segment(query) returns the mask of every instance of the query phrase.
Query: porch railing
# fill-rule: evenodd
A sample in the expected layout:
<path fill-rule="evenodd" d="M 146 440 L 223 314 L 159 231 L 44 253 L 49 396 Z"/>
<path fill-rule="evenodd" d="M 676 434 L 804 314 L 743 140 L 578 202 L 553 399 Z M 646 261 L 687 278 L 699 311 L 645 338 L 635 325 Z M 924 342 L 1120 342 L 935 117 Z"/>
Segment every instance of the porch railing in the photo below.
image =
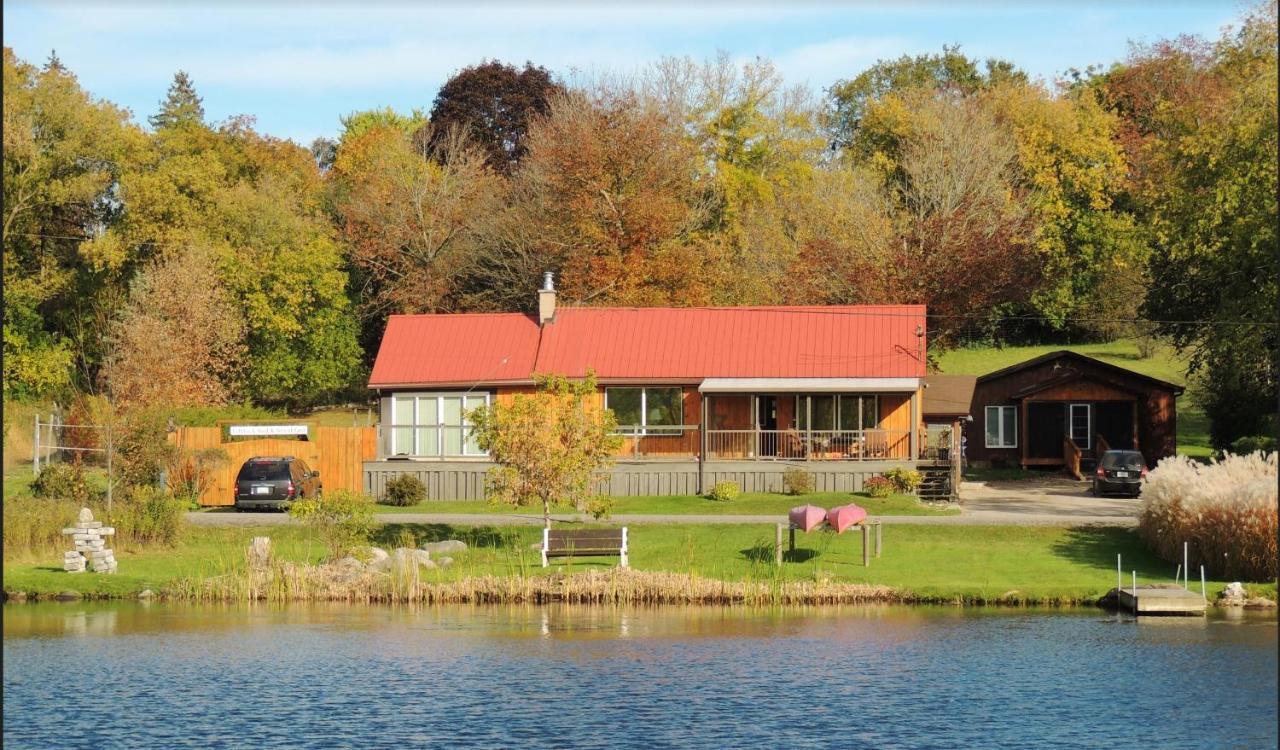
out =
<path fill-rule="evenodd" d="M 911 456 L 911 435 L 909 430 L 868 429 L 864 430 L 707 430 L 707 458 L 712 459 L 868 460 L 909 460 Z"/>

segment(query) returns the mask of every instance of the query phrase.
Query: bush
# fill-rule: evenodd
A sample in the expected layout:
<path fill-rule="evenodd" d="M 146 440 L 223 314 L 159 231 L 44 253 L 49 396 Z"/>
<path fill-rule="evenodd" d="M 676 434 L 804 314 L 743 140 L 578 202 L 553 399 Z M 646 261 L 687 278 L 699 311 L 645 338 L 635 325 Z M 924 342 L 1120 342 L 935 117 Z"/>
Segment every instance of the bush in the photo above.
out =
<path fill-rule="evenodd" d="M 171 546 L 176 543 L 185 527 L 188 504 L 185 499 L 173 496 L 163 489 L 154 487 L 132 487 L 115 499 L 111 513 L 106 515 L 105 508 L 94 508 L 95 518 L 105 521 L 116 529 L 116 541 L 143 547 L 154 545 Z"/>
<path fill-rule="evenodd" d="M 730 481 L 722 481 L 716 483 L 710 491 L 707 496 L 711 500 L 722 502 L 729 502 L 738 498 L 741 493 L 740 487 L 736 482 Z"/>
<path fill-rule="evenodd" d="M 425 502 L 427 498 L 426 486 L 415 475 L 401 474 L 387 482 L 385 492 L 381 501 L 383 504 L 400 507 L 414 506 Z"/>
<path fill-rule="evenodd" d="M 1277 561 L 1277 454 L 1255 453 L 1247 456 L 1229 455 L 1219 462 L 1200 464 L 1184 456 L 1165 458 L 1149 474 L 1143 487 L 1139 518 L 1139 535 L 1160 556 L 1172 564 L 1183 562 L 1183 542 L 1189 543 L 1190 565 L 1193 570 L 1201 563 L 1214 576 L 1230 579 L 1254 581 L 1274 580 L 1279 572 Z"/>
<path fill-rule="evenodd" d="M 25 494 L 18 494 L 5 499 L 3 503 L 3 558 L 7 560 L 39 554 L 51 556 L 72 548 L 60 531 L 75 522 L 81 504 L 65 498 L 44 499 Z"/>
<path fill-rule="evenodd" d="M 792 467 L 785 470 L 782 479 L 782 483 L 785 494 L 792 495 L 800 495 L 814 492 L 814 483 L 812 475 L 807 472 L 797 468 Z"/>
<path fill-rule="evenodd" d="M 34 495 L 39 498 L 49 500 L 64 500 L 73 502 L 80 507 L 90 505 L 102 498 L 104 491 L 90 483 L 89 478 L 79 462 L 70 463 L 52 463 L 43 467 L 31 486 Z"/>
<path fill-rule="evenodd" d="M 1260 451 L 1266 453 L 1277 452 L 1277 441 L 1274 437 L 1262 435 L 1242 437 L 1231 443 L 1231 452 L 1240 455 L 1246 455 Z"/>
<path fill-rule="evenodd" d="M 904 494 L 913 492 L 919 487 L 923 480 L 921 473 L 917 471 L 900 467 L 895 467 L 885 473 L 884 477 L 890 482 L 895 492 Z"/>
<path fill-rule="evenodd" d="M 864 490 L 872 497 L 880 498 L 887 497 L 893 493 L 894 489 L 893 482 L 884 476 L 876 476 L 867 480 L 864 484 Z"/>
<path fill-rule="evenodd" d="M 365 494 L 343 490 L 338 490 L 318 497 L 296 501 L 289 507 L 289 514 L 309 528 L 328 548 L 331 559 L 337 559 L 367 544 L 373 527 L 373 500 Z"/>
<path fill-rule="evenodd" d="M 114 438 L 116 468 L 119 479 L 128 486 L 153 487 L 158 485 L 163 472 L 174 465 L 179 457 L 179 448 L 168 440 L 167 427 L 168 419 L 158 411 L 132 412 L 117 423 Z"/>

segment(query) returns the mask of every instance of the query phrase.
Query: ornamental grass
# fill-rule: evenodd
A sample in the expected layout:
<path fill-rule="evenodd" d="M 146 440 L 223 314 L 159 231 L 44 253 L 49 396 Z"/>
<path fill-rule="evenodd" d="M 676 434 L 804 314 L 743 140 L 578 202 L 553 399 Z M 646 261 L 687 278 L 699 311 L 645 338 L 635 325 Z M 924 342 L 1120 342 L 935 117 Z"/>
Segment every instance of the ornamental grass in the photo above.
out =
<path fill-rule="evenodd" d="M 1280 572 L 1277 561 L 1277 454 L 1256 452 L 1248 455 L 1228 455 L 1220 461 L 1202 465 L 1182 455 L 1163 459 L 1149 474 L 1143 488 L 1139 519 L 1139 535 L 1158 555 L 1171 563 L 1182 564 L 1184 543 L 1188 544 L 1190 566 L 1193 571 L 1203 563 L 1208 574 L 1229 580 L 1258 581 L 1274 580 Z"/>

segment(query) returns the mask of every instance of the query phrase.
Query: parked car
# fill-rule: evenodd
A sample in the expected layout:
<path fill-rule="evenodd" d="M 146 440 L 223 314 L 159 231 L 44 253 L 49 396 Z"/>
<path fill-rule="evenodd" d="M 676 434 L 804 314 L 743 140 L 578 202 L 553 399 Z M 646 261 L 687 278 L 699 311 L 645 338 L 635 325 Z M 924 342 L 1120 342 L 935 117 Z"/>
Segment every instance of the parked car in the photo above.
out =
<path fill-rule="evenodd" d="M 1092 490 L 1094 495 L 1099 496 L 1108 493 L 1126 494 L 1132 497 L 1140 495 L 1142 479 L 1146 477 L 1147 471 L 1144 457 L 1140 452 L 1132 450 L 1109 450 L 1104 453 L 1098 463 L 1093 481 Z"/>
<path fill-rule="evenodd" d="M 311 470 L 302 460 L 292 456 L 277 457 L 252 457 L 243 464 L 236 479 L 234 494 L 234 501 L 237 511 L 260 509 L 286 509 L 297 499 L 319 496 L 322 492 L 319 472 Z"/>

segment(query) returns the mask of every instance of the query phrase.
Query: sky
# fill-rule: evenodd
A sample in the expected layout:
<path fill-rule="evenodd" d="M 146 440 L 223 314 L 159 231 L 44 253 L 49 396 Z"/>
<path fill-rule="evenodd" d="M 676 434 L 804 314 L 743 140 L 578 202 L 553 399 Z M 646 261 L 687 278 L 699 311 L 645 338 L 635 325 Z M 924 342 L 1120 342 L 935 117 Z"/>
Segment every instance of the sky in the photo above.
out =
<path fill-rule="evenodd" d="M 707 59 L 722 51 L 737 59 L 770 58 L 789 83 L 808 86 L 818 93 L 838 80 L 853 77 L 879 59 L 941 51 L 943 45 L 958 44 L 970 57 L 1002 57 L 1048 82 L 1070 69 L 1122 60 L 1131 41 L 1150 42 L 1186 33 L 1215 37 L 1247 7 L 1239 2 L 1017 2 L 794 4 L 733 3 L 569 4 L 458 2 L 429 5 L 378 3 L 148 3 L 68 2 L 4 2 L 3 42 L 25 61 L 43 63 L 53 49 L 91 93 L 130 109 L 139 124 L 156 111 L 176 70 L 184 69 L 192 76 L 211 123 L 240 114 L 255 115 L 259 131 L 307 144 L 317 136 L 336 136 L 344 113 L 377 107 L 429 110 L 438 87 L 459 69 L 486 59 L 542 65 L 563 77 L 631 73 L 667 54 Z"/>

